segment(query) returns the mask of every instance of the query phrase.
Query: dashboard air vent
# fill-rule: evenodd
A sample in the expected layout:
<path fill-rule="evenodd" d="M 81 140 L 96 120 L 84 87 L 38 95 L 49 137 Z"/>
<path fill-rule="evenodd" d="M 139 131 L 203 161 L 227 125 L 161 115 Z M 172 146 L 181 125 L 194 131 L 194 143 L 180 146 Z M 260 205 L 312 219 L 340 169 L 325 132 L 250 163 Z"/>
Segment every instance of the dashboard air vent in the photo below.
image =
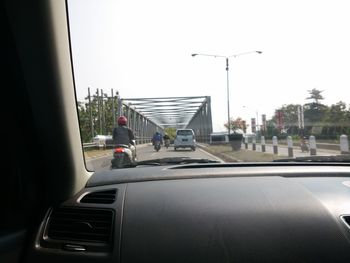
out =
<path fill-rule="evenodd" d="M 67 208 L 59 208 L 53 210 L 49 219 L 47 233 L 48 238 L 53 239 L 73 241 L 93 242 L 100 243 L 110 243 L 112 236 L 112 230 L 114 214 L 112 210 L 99 209 Z"/>
<path fill-rule="evenodd" d="M 350 215 L 345 215 L 340 217 L 342 218 L 342 219 L 349 229 L 350 227 Z"/>
<path fill-rule="evenodd" d="M 116 193 L 117 193 L 115 189 L 111 190 L 101 191 L 98 191 L 89 193 L 84 196 L 80 201 L 82 203 L 92 203 L 105 204 L 109 204 L 113 203 L 116 199 Z"/>

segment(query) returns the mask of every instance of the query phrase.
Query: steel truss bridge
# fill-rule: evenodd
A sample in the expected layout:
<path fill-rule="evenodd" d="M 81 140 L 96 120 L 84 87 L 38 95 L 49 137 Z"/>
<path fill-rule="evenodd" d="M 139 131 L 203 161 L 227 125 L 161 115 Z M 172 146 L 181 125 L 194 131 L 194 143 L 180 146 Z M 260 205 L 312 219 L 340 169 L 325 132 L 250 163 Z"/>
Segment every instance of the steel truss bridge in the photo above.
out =
<path fill-rule="evenodd" d="M 170 127 L 178 129 L 185 128 L 189 128 L 193 129 L 196 135 L 196 140 L 200 142 L 209 142 L 209 137 L 212 132 L 211 100 L 209 96 L 197 96 L 195 97 L 171 97 L 149 98 L 119 98 L 118 114 L 127 116 L 128 122 L 128 126 L 134 130 L 135 134 L 138 138 L 138 143 L 144 143 L 148 142 L 155 132 L 159 131 L 163 133 L 165 128 Z"/>

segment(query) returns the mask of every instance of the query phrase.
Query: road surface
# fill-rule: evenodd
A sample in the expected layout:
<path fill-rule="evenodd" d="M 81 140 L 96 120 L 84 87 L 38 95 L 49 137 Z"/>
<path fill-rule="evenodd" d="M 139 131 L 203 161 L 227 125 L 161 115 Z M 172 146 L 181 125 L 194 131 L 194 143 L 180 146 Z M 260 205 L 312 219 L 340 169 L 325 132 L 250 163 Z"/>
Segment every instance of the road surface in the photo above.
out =
<path fill-rule="evenodd" d="M 178 157 L 201 158 L 205 158 L 217 160 L 221 161 L 219 158 L 212 155 L 197 147 L 195 152 L 188 149 L 182 149 L 175 151 L 173 146 L 170 146 L 167 150 L 163 145 L 159 152 L 156 152 L 151 144 L 146 144 L 144 145 L 137 145 L 137 155 L 139 161 L 153 159 L 168 157 Z M 108 150 L 103 156 L 87 158 L 86 163 L 87 169 L 91 171 L 96 171 L 109 170 L 111 162 L 112 156 L 112 150 Z M 317 149 L 317 156 L 326 155 L 337 155 L 341 153 L 338 151 L 322 149 Z M 311 154 L 308 152 L 301 152 L 300 147 L 293 147 L 293 157 L 309 156 Z M 278 155 L 288 157 L 288 148 L 285 146 L 278 146 Z M 266 145 L 266 153 L 270 153 L 273 154 L 273 149 L 272 145 Z M 256 149 L 257 152 L 261 152 L 261 145 L 257 144 Z M 252 144 L 249 143 L 248 150 L 252 150 Z M 244 145 L 242 145 L 242 149 L 244 149 Z"/>
<path fill-rule="evenodd" d="M 144 160 L 161 158 L 170 157 L 179 157 L 200 158 L 204 158 L 216 160 L 221 161 L 219 158 L 212 155 L 197 147 L 195 151 L 191 151 L 190 149 L 182 149 L 175 151 L 173 146 L 170 146 L 167 150 L 163 145 L 159 152 L 156 152 L 151 144 L 144 145 L 137 145 L 137 153 L 138 161 L 142 161 Z M 86 159 L 86 165 L 88 170 L 92 171 L 96 171 L 109 170 L 111 162 L 112 156 L 112 149 L 106 155 L 98 157 L 94 157 Z"/>

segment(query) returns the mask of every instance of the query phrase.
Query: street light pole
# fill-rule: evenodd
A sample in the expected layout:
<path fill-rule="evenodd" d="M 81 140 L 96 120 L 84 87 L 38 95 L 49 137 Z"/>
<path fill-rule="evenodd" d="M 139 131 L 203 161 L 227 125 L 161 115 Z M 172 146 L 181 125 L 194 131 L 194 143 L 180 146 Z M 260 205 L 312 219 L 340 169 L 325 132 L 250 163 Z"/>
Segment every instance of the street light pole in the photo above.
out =
<path fill-rule="evenodd" d="M 227 106 L 228 122 L 228 134 L 230 134 L 230 111 L 229 94 L 229 60 L 226 56 L 226 64 L 227 80 Z"/>
<path fill-rule="evenodd" d="M 195 53 L 191 54 L 192 57 L 199 56 L 208 56 L 216 58 L 218 57 L 225 58 L 226 62 L 227 84 L 227 106 L 228 124 L 228 134 L 230 134 L 230 110 L 229 91 L 229 58 L 233 57 L 235 58 L 239 56 L 249 54 L 256 53 L 260 54 L 263 52 L 261 51 L 250 51 L 248 52 L 240 53 L 229 56 L 217 55 L 207 54 L 203 54 Z"/>

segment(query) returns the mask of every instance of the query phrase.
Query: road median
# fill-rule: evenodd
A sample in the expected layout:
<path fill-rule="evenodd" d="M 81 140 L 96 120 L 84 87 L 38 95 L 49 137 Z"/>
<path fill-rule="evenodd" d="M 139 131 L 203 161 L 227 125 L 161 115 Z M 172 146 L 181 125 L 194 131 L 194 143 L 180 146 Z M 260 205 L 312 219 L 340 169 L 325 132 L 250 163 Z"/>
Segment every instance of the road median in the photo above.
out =
<path fill-rule="evenodd" d="M 199 147 L 200 147 L 204 150 L 220 158 L 226 162 L 269 162 L 273 161 L 277 159 L 286 158 L 282 156 L 277 156 L 273 154 L 269 153 L 258 152 L 249 150 L 242 149 L 237 151 L 232 151 L 232 147 L 229 145 L 218 145 L 200 144 Z"/>

